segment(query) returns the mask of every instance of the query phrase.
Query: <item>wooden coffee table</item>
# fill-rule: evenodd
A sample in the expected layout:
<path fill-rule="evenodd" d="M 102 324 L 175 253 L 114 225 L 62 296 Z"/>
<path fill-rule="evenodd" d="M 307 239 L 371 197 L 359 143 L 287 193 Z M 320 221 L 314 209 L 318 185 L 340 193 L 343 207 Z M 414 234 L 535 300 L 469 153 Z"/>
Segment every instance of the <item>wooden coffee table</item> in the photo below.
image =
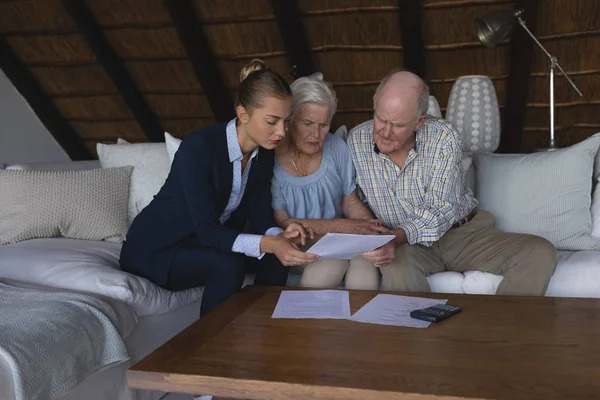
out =
<path fill-rule="evenodd" d="M 426 297 L 447 298 L 449 304 L 462 307 L 464 311 L 439 324 L 433 324 L 427 329 L 403 328 L 359 323 L 345 320 L 304 320 L 270 319 L 281 290 L 292 289 L 249 286 L 128 370 L 128 381 L 131 388 L 198 394 L 207 394 L 242 399 L 542 399 L 591 399 L 600 397 L 600 300 L 584 299 L 436 294 L 419 294 Z M 350 291 L 352 313 L 370 300 L 378 292 Z"/>

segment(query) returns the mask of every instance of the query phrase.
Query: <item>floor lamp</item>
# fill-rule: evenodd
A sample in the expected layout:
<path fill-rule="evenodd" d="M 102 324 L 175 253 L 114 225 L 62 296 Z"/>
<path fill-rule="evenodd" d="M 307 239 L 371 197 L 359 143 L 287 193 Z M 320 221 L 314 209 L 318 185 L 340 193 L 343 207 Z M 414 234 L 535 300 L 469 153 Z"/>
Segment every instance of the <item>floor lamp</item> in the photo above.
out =
<path fill-rule="evenodd" d="M 556 57 L 550 54 L 527 27 L 524 20 L 522 18 L 523 10 L 506 11 L 490 14 L 475 20 L 479 40 L 485 45 L 490 48 L 494 47 L 508 36 L 511 31 L 513 26 L 517 24 L 521 25 L 524 29 L 549 58 L 550 74 L 550 141 L 548 150 L 552 150 L 556 149 L 554 118 L 555 105 L 554 100 L 554 78 L 555 68 L 558 68 L 568 81 L 579 96 L 583 96 L 582 92 L 569 77 L 559 64 Z"/>

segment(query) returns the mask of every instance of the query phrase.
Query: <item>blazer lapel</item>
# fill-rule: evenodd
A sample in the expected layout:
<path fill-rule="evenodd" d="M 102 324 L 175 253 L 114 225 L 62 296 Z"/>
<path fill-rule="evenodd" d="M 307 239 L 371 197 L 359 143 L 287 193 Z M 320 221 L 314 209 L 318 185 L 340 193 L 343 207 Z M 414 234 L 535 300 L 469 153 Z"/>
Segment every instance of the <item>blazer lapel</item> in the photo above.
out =
<path fill-rule="evenodd" d="M 260 162 L 261 158 L 263 158 L 264 158 L 264 153 L 262 157 L 261 156 L 261 151 L 260 149 L 257 155 L 252 161 L 251 166 L 244 194 L 242 198 L 242 202 L 245 202 L 251 196 L 253 191 L 256 187 L 260 177 L 263 172 L 263 168 Z"/>
<path fill-rule="evenodd" d="M 227 205 L 232 190 L 233 176 L 233 165 L 229 160 L 229 155 L 227 145 L 226 135 L 222 135 L 222 140 L 219 141 L 217 160 L 215 170 L 215 185 L 218 204 L 222 212 Z"/>

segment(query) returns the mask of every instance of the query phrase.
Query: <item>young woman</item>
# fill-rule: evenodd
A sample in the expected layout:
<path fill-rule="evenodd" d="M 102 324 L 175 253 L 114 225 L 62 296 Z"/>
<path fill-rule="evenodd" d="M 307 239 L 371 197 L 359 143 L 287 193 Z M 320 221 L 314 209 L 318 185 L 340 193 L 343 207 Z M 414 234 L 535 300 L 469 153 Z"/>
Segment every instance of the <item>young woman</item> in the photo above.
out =
<path fill-rule="evenodd" d="M 254 270 L 256 274 L 255 285 L 285 285 L 288 273 L 287 266 L 314 262 L 318 257 L 300 251 L 295 241 L 304 242 L 313 235 L 300 224 L 291 225 L 284 231 L 277 227 L 273 217 L 270 188 L 274 161 L 274 149 L 285 136 L 285 123 L 291 112 L 292 97 L 290 88 L 282 77 L 268 68 L 259 60 L 254 60 L 242 70 L 236 102 L 237 118 L 227 123 L 216 124 L 194 131 L 184 139 L 173 161 L 170 173 L 164 185 L 154 199 L 134 220 L 127 234 L 121 253 L 120 262 L 123 270 L 147 278 L 161 287 L 174 291 L 201 286 L 205 286 L 200 315 L 204 315 L 240 289 L 247 270 Z M 251 233 L 241 233 L 248 221 Z"/>
<path fill-rule="evenodd" d="M 312 228 L 318 237 L 330 232 L 364 234 L 382 234 L 388 230 L 377 222 L 367 208 L 359 199 L 356 192 L 355 173 L 349 150 L 345 142 L 340 138 L 329 134 L 330 122 L 336 110 L 337 102 L 335 93 L 329 84 L 315 78 L 303 77 L 293 82 L 291 86 L 293 97 L 292 115 L 287 136 L 276 152 L 276 162 L 272 187 L 273 206 L 277 223 L 284 229 L 296 223 Z M 337 287 L 345 276 L 346 287 L 352 289 L 378 289 L 379 270 L 360 255 L 351 260 L 322 260 L 304 266 L 300 286 L 324 288 Z"/>

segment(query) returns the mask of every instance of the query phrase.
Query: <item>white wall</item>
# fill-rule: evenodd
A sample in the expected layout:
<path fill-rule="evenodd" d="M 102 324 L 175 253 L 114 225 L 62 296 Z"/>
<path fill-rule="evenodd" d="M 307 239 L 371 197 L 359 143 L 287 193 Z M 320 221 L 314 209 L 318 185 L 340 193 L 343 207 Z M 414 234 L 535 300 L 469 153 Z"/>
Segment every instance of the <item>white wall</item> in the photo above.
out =
<path fill-rule="evenodd" d="M 68 161 L 69 157 L 52 136 L 38 118 L 25 100 L 0 69 L 0 168 L 3 163 L 8 164 L 38 162 L 51 162 Z"/>

